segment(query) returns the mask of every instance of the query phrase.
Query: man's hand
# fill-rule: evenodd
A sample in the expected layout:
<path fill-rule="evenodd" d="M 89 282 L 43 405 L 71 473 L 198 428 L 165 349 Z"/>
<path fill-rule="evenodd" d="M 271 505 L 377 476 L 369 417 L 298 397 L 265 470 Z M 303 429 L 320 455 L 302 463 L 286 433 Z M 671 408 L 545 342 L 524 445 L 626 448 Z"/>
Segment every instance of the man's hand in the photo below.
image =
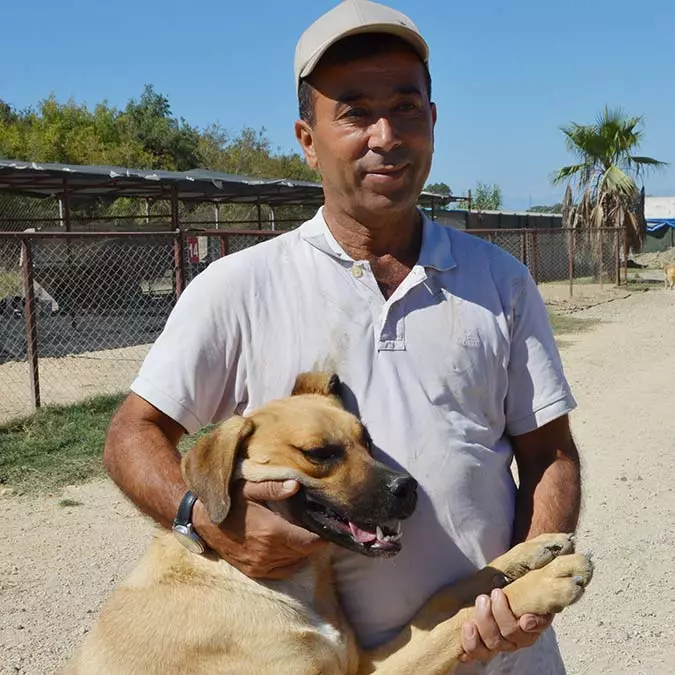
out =
<path fill-rule="evenodd" d="M 307 557 L 328 544 L 313 533 L 291 524 L 264 506 L 264 502 L 282 501 L 296 493 L 300 485 L 295 481 L 270 481 L 265 483 L 237 482 L 231 488 L 231 509 L 221 528 L 211 522 L 202 503 L 198 500 L 195 505 L 193 515 L 196 530 L 209 546 L 221 557 L 252 578 L 280 579 L 290 576 L 305 563 Z M 106 469 L 116 484 L 141 510 L 166 528 L 170 528 L 178 505 L 187 488 L 181 472 L 181 457 L 177 450 L 178 443 L 185 431 L 179 424 L 132 392 L 127 398 L 114 418 L 108 431 L 104 456 Z"/>
<path fill-rule="evenodd" d="M 235 483 L 231 490 L 231 509 L 226 519 L 220 527 L 211 523 L 201 502 L 197 502 L 194 513 L 196 531 L 217 554 L 251 578 L 268 579 L 281 579 L 289 577 L 304 565 L 308 556 L 326 547 L 328 543 L 317 535 L 290 523 L 264 506 L 264 502 L 285 500 L 297 492 L 299 485 L 295 480 L 256 483 L 243 481 Z"/>
<path fill-rule="evenodd" d="M 571 532 L 575 530 L 579 512 L 581 495 L 579 457 L 570 429 L 568 416 L 564 415 L 530 432 L 511 438 L 518 469 L 519 480 L 514 527 L 513 545 L 546 532 Z M 489 596 L 479 596 L 476 600 L 474 620 L 464 623 L 462 630 L 462 645 L 465 653 L 461 660 L 465 662 L 491 660 L 498 652 L 511 651 L 534 644 L 543 631 L 551 625 L 554 616 L 526 614 L 517 619 L 511 611 L 506 596 L 502 590 L 497 589 Z"/>
<path fill-rule="evenodd" d="M 512 613 L 506 596 L 501 589 L 494 589 L 490 596 L 482 595 L 476 599 L 474 620 L 466 622 L 462 628 L 462 644 L 465 654 L 459 659 L 465 663 L 477 661 L 488 662 L 500 652 L 510 652 L 534 644 L 544 630 L 550 626 L 553 620 L 553 615 L 541 615 L 526 614 L 519 619 Z"/>

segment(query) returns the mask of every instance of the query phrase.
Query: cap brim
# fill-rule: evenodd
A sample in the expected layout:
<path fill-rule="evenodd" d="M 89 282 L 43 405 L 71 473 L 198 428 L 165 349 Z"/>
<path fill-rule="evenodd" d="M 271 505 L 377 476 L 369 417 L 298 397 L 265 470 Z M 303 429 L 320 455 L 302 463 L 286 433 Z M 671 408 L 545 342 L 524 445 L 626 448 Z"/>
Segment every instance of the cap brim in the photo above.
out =
<path fill-rule="evenodd" d="M 425 64 L 429 58 L 429 48 L 426 42 L 420 34 L 402 25 L 396 25 L 389 23 L 383 24 L 372 24 L 358 27 L 344 32 L 324 43 L 317 49 L 298 74 L 298 84 L 300 79 L 307 77 L 311 74 L 325 53 L 332 45 L 347 37 L 354 35 L 368 33 L 382 33 L 394 35 L 401 38 L 412 46 Z"/>

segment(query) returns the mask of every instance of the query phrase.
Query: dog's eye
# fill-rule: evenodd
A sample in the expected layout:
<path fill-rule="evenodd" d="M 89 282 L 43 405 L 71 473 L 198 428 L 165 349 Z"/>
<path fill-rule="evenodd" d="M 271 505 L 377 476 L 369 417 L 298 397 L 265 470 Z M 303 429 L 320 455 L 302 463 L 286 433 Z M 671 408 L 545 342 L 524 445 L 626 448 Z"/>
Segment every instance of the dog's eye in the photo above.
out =
<path fill-rule="evenodd" d="M 310 449 L 302 451 L 306 458 L 314 462 L 325 462 L 334 461 L 342 457 L 343 451 L 342 447 L 335 445 L 330 445 Z"/>

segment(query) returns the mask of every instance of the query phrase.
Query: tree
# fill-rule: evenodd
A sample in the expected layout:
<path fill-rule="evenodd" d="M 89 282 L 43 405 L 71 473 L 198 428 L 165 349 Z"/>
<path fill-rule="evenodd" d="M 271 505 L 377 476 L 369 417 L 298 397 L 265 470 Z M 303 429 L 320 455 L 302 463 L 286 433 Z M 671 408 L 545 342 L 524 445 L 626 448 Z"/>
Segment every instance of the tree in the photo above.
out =
<path fill-rule="evenodd" d="M 72 100 L 62 104 L 52 95 L 42 100 L 33 108 L 18 112 L 0 98 L 0 157 L 30 161 L 81 164 L 116 165 L 141 169 L 187 170 L 201 168 L 265 178 L 283 178 L 314 181 L 318 180 L 318 173 L 309 168 L 299 154 L 273 150 L 265 132 L 247 128 L 233 136 L 218 124 L 209 125 L 202 131 L 173 116 L 168 98 L 154 89 L 152 85 L 147 84 L 138 100 L 130 99 L 123 110 L 109 106 L 106 101 L 96 104 L 92 110 Z"/>
<path fill-rule="evenodd" d="M 498 184 L 490 184 L 478 182 L 471 195 L 471 209 L 476 211 L 499 210 L 502 208 L 502 194 L 501 189 Z M 468 203 L 462 202 L 457 204 L 456 208 L 462 210 L 468 210 Z"/>
<path fill-rule="evenodd" d="M 442 182 L 436 183 L 431 183 L 424 187 L 425 191 L 445 196 L 452 196 L 452 190 L 447 184 Z"/>
<path fill-rule="evenodd" d="M 580 197 L 578 204 L 570 209 L 571 218 L 583 226 L 594 228 L 605 226 L 625 228 L 629 245 L 634 250 L 639 250 L 643 242 L 645 229 L 644 219 L 636 206 L 639 194 L 636 181 L 650 170 L 665 166 L 664 162 L 648 157 L 634 154 L 643 140 L 643 117 L 628 117 L 619 109 L 611 110 L 606 106 L 594 123 L 589 125 L 573 123 L 560 128 L 565 136 L 568 150 L 577 156 L 578 163 L 561 168 L 552 179 L 554 184 L 570 183 L 576 179 Z M 585 217 L 575 219 L 574 216 L 582 213 Z"/>
<path fill-rule="evenodd" d="M 557 203 L 553 205 L 538 205 L 528 208 L 527 212 L 533 213 L 552 214 L 561 214 L 563 211 L 563 203 Z"/>
<path fill-rule="evenodd" d="M 501 188 L 496 184 L 491 185 L 479 182 L 476 187 L 475 191 L 472 195 L 471 203 L 474 210 L 498 210 L 502 208 L 502 195 Z"/>
<path fill-rule="evenodd" d="M 199 133 L 182 119 L 178 120 L 171 115 L 171 109 L 168 98 L 156 92 L 152 85 L 146 85 L 139 101 L 129 100 L 121 120 L 123 124 L 128 125 L 128 132 L 140 142 L 144 150 L 151 158 L 152 168 L 161 168 L 180 171 L 193 169 L 200 165 L 199 148 Z"/>

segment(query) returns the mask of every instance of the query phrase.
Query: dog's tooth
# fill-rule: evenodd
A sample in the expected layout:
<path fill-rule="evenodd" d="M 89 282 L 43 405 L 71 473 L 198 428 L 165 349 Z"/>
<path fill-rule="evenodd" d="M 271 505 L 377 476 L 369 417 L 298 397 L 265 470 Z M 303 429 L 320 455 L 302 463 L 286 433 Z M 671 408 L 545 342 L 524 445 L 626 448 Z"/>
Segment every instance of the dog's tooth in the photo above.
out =
<path fill-rule="evenodd" d="M 401 535 L 402 531 L 402 524 L 401 520 L 398 520 L 396 524 L 396 526 L 395 530 L 397 535 Z"/>
<path fill-rule="evenodd" d="M 376 532 L 377 540 L 380 541 L 384 540 L 385 538 L 384 534 L 379 524 L 376 528 Z"/>

